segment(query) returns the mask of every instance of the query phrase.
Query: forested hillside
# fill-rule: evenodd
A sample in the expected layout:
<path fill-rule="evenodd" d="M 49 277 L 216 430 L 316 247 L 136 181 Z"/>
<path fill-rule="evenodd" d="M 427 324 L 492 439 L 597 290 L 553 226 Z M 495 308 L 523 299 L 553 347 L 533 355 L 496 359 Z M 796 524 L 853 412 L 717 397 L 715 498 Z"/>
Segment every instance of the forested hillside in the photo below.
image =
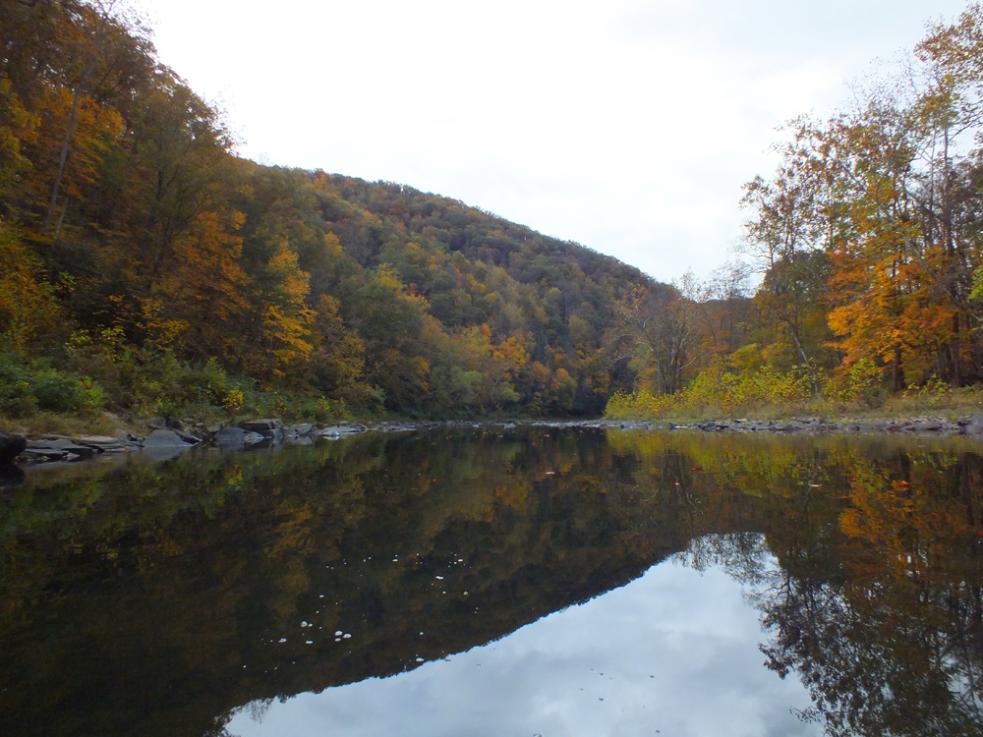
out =
<path fill-rule="evenodd" d="M 9 425 L 49 413 L 209 418 L 270 414 L 320 419 L 388 413 L 419 417 L 598 414 L 604 407 L 615 417 L 742 413 L 775 407 L 820 412 L 873 407 L 899 397 L 933 406 L 981 399 L 967 389 L 983 380 L 983 146 L 983 7 L 973 4 L 954 22 L 932 26 L 909 59 L 856 87 L 852 106 L 825 119 L 800 118 L 788 125 L 777 172 L 748 182 L 743 202 L 748 214 L 745 261 L 702 283 L 688 275 L 672 286 L 658 284 L 635 269 L 575 244 L 557 241 L 463 203 L 390 183 L 373 183 L 334 174 L 263 166 L 236 156 L 232 135 L 219 113 L 157 59 L 147 28 L 90 0 L 0 3 L 0 419 Z"/>
<path fill-rule="evenodd" d="M 636 270 L 575 244 L 556 241 L 459 202 L 402 187 L 313 172 L 262 166 L 235 156 L 232 137 L 220 115 L 156 58 L 149 32 L 138 23 L 83 0 L 0 4 L 0 369 L 0 415 L 15 419 L 41 411 L 81 412 L 108 409 L 128 415 L 272 412 L 327 416 L 387 411 L 416 416 L 463 416 L 496 411 L 537 414 L 598 413 L 613 390 L 633 388 L 634 378 L 623 355 L 605 350 L 620 321 L 620 300 L 631 289 L 669 293 Z"/>

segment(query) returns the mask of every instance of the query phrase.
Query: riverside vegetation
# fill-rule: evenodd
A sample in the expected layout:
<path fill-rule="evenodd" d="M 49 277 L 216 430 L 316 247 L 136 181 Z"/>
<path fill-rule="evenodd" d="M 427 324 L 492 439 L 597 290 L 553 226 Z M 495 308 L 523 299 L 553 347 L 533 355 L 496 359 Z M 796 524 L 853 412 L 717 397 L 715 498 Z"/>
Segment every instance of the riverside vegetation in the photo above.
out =
<path fill-rule="evenodd" d="M 855 108 L 823 121 L 800 118 L 791 124 L 781 166 L 772 179 L 755 178 L 746 186 L 747 251 L 764 277 L 752 295 L 745 266 L 725 266 L 704 283 L 687 276 L 670 286 L 587 248 L 549 238 L 459 202 L 390 183 L 370 183 L 339 175 L 259 165 L 238 157 L 222 117 L 157 58 L 146 27 L 99 2 L 65 1 L 0 5 L 0 328 L 0 426 L 31 431 L 108 431 L 152 416 L 214 423 L 264 415 L 327 422 L 348 418 L 599 415 L 628 419 L 856 411 L 975 413 L 982 402 L 974 386 L 983 376 L 981 241 L 983 150 L 978 144 L 983 104 L 983 9 L 973 4 L 955 22 L 931 27 L 903 72 L 870 84 Z"/>
<path fill-rule="evenodd" d="M 743 203 L 749 211 L 746 251 L 764 276 L 750 301 L 734 288 L 717 300 L 704 286 L 686 280 L 669 309 L 655 310 L 652 296 L 640 293 L 626 304 L 631 326 L 623 338 L 636 347 L 642 379 L 632 392 L 616 394 L 607 405 L 612 417 L 687 417 L 804 412 L 833 415 L 845 412 L 979 412 L 982 394 L 971 388 L 983 375 L 980 326 L 983 289 L 980 228 L 983 217 L 983 150 L 980 137 L 983 115 L 983 9 L 974 3 L 954 23 L 931 26 L 911 58 L 880 72 L 857 91 L 855 106 L 822 121 L 802 116 L 789 124 L 779 167 L 770 179 L 756 177 L 746 185 Z"/>

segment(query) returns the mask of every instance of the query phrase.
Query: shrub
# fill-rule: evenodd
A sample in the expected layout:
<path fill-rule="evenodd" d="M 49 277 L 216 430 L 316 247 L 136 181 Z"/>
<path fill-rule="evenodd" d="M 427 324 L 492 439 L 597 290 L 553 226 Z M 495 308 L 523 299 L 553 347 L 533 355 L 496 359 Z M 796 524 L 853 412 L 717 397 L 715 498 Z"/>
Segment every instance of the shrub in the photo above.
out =
<path fill-rule="evenodd" d="M 106 396 L 101 386 L 89 377 L 53 368 L 43 362 L 29 362 L 17 353 L 0 353 L 0 411 L 15 416 L 29 415 L 38 410 L 58 412 L 93 412 L 105 407 Z"/>
<path fill-rule="evenodd" d="M 767 365 L 747 370 L 733 371 L 718 363 L 700 372 L 686 388 L 672 395 L 656 395 L 643 389 L 630 394 L 616 393 L 608 403 L 604 414 L 614 419 L 637 419 L 722 412 L 729 413 L 769 406 L 802 406 L 812 398 L 808 372 L 802 367 L 783 372 Z"/>
<path fill-rule="evenodd" d="M 242 408 L 245 401 L 245 396 L 242 390 L 237 388 L 233 388 L 226 391 L 222 398 L 222 406 L 230 413 L 234 413 Z"/>
<path fill-rule="evenodd" d="M 863 358 L 850 365 L 846 371 L 839 372 L 827 382 L 825 392 L 830 398 L 845 402 L 860 404 L 869 407 L 876 407 L 884 402 L 886 395 L 883 384 L 883 370 L 872 360 L 868 358 Z"/>

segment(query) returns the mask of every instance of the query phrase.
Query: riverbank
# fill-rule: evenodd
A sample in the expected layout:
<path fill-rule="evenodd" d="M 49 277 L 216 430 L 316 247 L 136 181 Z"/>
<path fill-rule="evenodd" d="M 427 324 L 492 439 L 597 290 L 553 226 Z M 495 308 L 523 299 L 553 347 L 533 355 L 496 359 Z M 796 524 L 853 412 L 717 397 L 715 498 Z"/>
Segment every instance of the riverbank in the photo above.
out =
<path fill-rule="evenodd" d="M 838 418 L 826 418 L 814 416 L 793 417 L 774 420 L 738 418 L 707 420 L 695 422 L 674 422 L 655 420 L 604 420 L 605 426 L 632 429 L 692 430 L 707 432 L 776 433 L 857 433 L 866 434 L 881 433 L 898 434 L 964 435 L 983 439 L 983 414 L 954 418 L 939 416 L 917 416 L 888 418 L 864 416 L 850 416 Z"/>
<path fill-rule="evenodd" d="M 509 429 L 521 426 L 579 429 L 615 429 L 645 431 L 686 431 L 720 433 L 796 434 L 893 434 L 939 436 L 962 436 L 983 441 L 983 412 L 959 417 L 922 415 L 903 417 L 857 415 L 832 418 L 813 416 L 789 417 L 778 419 L 730 418 L 688 422 L 673 422 L 661 420 L 571 419 L 529 419 L 385 421 L 365 423 L 346 422 L 323 425 L 307 422 L 287 424 L 276 418 L 250 420 L 213 428 L 156 427 L 141 435 L 122 428 L 112 435 L 45 433 L 27 436 L 0 433 L 0 464 L 29 465 L 54 462 L 75 462 L 107 454 L 139 452 L 159 460 L 171 459 L 195 447 L 212 447 L 229 452 L 292 445 L 309 445 L 321 440 L 335 440 L 368 432 L 408 432 L 446 428 Z"/>
<path fill-rule="evenodd" d="M 100 456 L 139 452 L 158 460 L 173 458 L 193 448 L 209 447 L 225 451 L 241 451 L 292 445 L 310 445 L 320 440 L 336 440 L 368 432 L 397 433 L 439 428 L 515 427 L 519 421 L 509 420 L 468 421 L 462 420 L 432 421 L 380 421 L 368 423 L 348 422 L 318 424 L 309 422 L 285 423 L 276 418 L 246 420 L 235 424 L 205 428 L 200 427 L 189 429 L 179 423 L 173 425 L 153 427 L 143 434 L 120 428 L 114 434 L 60 433 L 19 434 L 0 432 L 0 468 L 12 465 L 31 465 L 56 462 L 71 463 Z"/>

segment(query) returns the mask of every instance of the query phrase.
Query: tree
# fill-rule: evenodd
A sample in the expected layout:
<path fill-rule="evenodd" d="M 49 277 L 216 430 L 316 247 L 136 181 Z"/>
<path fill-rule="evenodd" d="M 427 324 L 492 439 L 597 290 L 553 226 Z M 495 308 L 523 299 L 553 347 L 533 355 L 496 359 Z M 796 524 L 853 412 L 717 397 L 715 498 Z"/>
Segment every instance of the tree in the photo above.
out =
<path fill-rule="evenodd" d="M 691 274 L 687 274 L 678 286 L 658 291 L 636 286 L 629 289 L 622 306 L 623 327 L 615 340 L 623 353 L 631 356 L 640 376 L 651 375 L 658 393 L 673 394 L 682 388 L 685 371 L 699 359 L 700 337 L 697 327 L 697 312 L 707 296 L 706 288 Z"/>

